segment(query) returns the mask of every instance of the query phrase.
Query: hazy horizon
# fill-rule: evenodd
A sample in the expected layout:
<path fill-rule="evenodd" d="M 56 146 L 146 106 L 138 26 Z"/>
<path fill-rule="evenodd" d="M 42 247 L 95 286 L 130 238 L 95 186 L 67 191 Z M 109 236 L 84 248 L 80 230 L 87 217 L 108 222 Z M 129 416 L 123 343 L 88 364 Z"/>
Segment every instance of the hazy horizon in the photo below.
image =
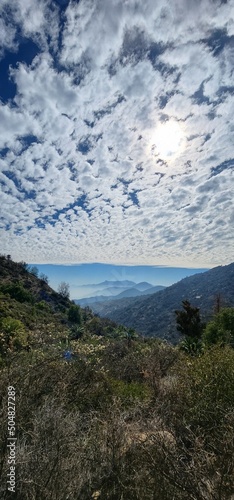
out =
<path fill-rule="evenodd" d="M 65 265 L 44 265 L 33 263 L 38 268 L 39 272 L 47 275 L 49 279 L 49 285 L 56 290 L 62 281 L 69 283 L 71 299 L 75 299 L 87 297 L 88 293 L 87 289 L 82 290 L 81 285 L 96 284 L 106 281 L 121 281 L 126 280 L 133 281 L 137 283 L 146 281 L 153 285 L 160 285 L 169 286 L 183 278 L 195 274 L 209 270 L 205 268 L 196 269 L 192 268 L 184 268 L 152 266 L 117 266 L 109 264 L 93 263 L 95 264 Z"/>

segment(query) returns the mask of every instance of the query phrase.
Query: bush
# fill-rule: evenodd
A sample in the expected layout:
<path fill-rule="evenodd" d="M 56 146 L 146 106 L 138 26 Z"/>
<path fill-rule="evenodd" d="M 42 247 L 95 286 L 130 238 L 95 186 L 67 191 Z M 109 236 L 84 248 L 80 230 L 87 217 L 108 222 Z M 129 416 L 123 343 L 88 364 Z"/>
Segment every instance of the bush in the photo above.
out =
<path fill-rule="evenodd" d="M 71 305 L 68 311 L 68 320 L 77 324 L 81 324 L 81 310 L 79 306 L 74 304 L 75 305 Z"/>
<path fill-rule="evenodd" d="M 36 308 L 43 311 L 50 312 L 51 312 L 51 308 L 49 304 L 46 301 L 42 300 L 36 304 Z"/>
<path fill-rule="evenodd" d="M 69 288 L 69 284 L 65 282 L 61 282 L 58 287 L 58 292 L 61 296 L 62 297 L 65 299 L 69 299 L 70 293 Z"/>
<path fill-rule="evenodd" d="M 111 384 L 113 395 L 119 397 L 124 403 L 127 406 L 135 400 L 143 401 L 149 399 L 151 395 L 151 392 L 149 388 L 146 384 L 137 382 L 133 382 L 127 383 L 121 380 L 111 379 Z"/>
<path fill-rule="evenodd" d="M 189 358 L 184 357 L 175 368 L 176 379 L 176 383 L 172 392 L 168 397 L 170 410 L 176 417 L 177 424 L 180 426 L 183 420 L 185 426 L 190 426 L 191 429 L 199 428 L 204 431 L 206 435 L 218 433 L 226 414 L 233 410 L 234 392 L 234 351 L 229 347 L 215 347 L 206 351 L 201 357 Z"/>
<path fill-rule="evenodd" d="M 217 344 L 223 345 L 228 344 L 232 345 L 234 348 L 234 308 L 226 308 L 221 310 L 221 312 L 217 314 L 213 320 L 207 324 L 206 328 L 203 334 L 203 341 L 205 345 L 209 346 Z"/>
<path fill-rule="evenodd" d="M 24 326 L 20 320 L 13 319 L 13 318 L 8 317 L 1 320 L 0 331 L 0 352 L 2 356 L 6 355 L 8 351 L 13 352 L 19 350 L 27 345 L 27 335 L 25 331 Z"/>
<path fill-rule="evenodd" d="M 20 282 L 16 282 L 16 283 L 2 285 L 0 289 L 4 294 L 9 294 L 11 298 L 12 298 L 22 303 L 25 302 L 34 303 L 35 300 L 33 296 L 30 292 L 26 290 Z"/>

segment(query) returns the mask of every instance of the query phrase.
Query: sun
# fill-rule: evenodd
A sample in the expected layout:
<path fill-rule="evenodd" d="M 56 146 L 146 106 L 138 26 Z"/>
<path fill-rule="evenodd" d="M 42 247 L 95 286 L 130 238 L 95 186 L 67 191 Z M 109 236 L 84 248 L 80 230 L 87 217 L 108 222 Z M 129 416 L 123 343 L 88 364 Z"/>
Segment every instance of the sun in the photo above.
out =
<path fill-rule="evenodd" d="M 168 159 L 171 157 L 177 156 L 181 151 L 183 147 L 184 139 L 184 134 L 182 129 L 179 123 L 175 121 L 168 120 L 168 121 L 159 125 L 156 129 L 153 136 L 153 144 L 154 148 L 161 158 Z"/>

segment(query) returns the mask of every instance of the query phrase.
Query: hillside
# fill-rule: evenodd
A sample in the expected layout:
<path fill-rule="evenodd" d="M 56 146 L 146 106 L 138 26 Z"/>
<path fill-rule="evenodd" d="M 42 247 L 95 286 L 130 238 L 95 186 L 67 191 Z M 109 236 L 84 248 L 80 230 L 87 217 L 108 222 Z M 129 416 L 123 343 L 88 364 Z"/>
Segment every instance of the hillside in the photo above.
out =
<path fill-rule="evenodd" d="M 58 293 L 49 286 L 47 276 L 43 275 L 38 277 L 38 272 L 37 268 L 28 266 L 25 262 L 17 263 L 12 261 L 10 257 L 0 256 L 0 326 L 2 321 L 17 320 L 19 326 L 24 333 L 25 339 L 25 344 L 30 348 L 38 346 L 43 346 L 43 348 L 60 343 L 61 347 L 67 345 L 72 338 L 91 333 L 100 335 L 115 334 L 117 326 L 113 321 L 106 319 L 100 319 L 95 317 L 91 310 L 85 308 L 83 309 L 76 305 L 69 298 Z"/>
<path fill-rule="evenodd" d="M 108 319 L 95 317 L 89 309 L 83 309 L 49 287 L 46 276 L 37 277 L 37 270 L 22 263 L 15 263 L 9 258 L 0 255 L 0 462 L 1 466 L 0 499 L 6 500 L 13 497 L 17 500 L 27 499 L 54 500 L 130 500 L 196 500 L 233 500 L 233 453 L 234 349 L 234 309 L 223 309 L 206 328 L 199 344 L 189 350 L 185 343 L 175 347 L 158 339 L 138 337 L 133 329 L 120 326 Z M 17 453 L 14 449 L 17 438 Z"/>
<path fill-rule="evenodd" d="M 216 297 L 220 294 L 222 306 L 234 306 L 234 263 L 226 266 L 220 266 L 205 272 L 197 274 L 193 276 L 185 278 L 164 290 L 143 298 L 132 298 L 109 302 L 104 304 L 94 304 L 92 307 L 93 311 L 104 317 L 108 317 L 117 322 L 126 326 L 135 328 L 138 332 L 147 336 L 154 336 L 169 340 L 174 343 L 178 341 L 179 336 L 176 330 L 175 316 L 174 311 L 180 307 L 182 300 L 187 299 L 193 304 L 201 309 L 202 316 L 206 319 L 210 317 L 213 312 Z"/>

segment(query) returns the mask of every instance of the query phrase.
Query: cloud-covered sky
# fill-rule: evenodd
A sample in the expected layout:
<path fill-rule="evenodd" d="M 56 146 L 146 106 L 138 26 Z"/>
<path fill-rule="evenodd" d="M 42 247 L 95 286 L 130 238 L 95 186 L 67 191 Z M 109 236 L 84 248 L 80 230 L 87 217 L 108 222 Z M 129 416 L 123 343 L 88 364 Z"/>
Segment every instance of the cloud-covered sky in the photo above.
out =
<path fill-rule="evenodd" d="M 1 190 L 0 253 L 11 253 L 13 259 L 41 263 L 79 263 L 98 262 L 119 264 L 209 267 L 233 262 L 234 232 L 234 98 L 234 0 L 79 0 L 1 0 L 0 9 L 0 175 Z"/>

